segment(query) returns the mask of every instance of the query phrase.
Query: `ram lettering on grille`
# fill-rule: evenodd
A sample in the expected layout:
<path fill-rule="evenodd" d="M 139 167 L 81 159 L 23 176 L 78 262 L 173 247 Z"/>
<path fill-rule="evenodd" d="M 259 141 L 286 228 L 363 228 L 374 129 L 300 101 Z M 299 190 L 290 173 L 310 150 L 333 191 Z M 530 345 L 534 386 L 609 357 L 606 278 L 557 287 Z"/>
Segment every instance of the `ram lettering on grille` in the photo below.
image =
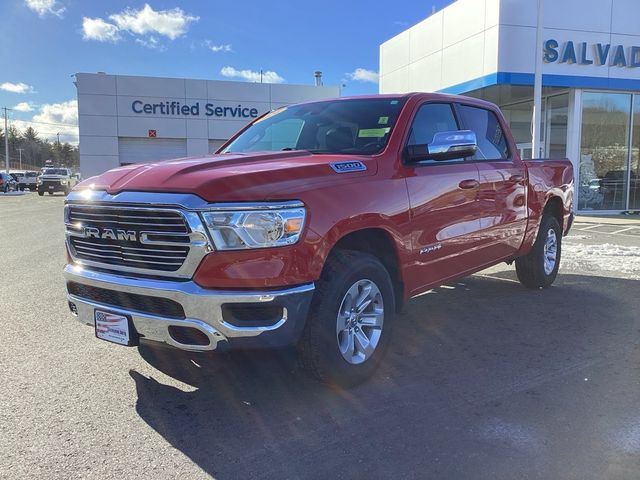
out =
<path fill-rule="evenodd" d="M 68 212 L 68 220 L 69 243 L 72 248 L 73 256 L 82 262 L 92 264 L 109 265 L 116 269 L 120 267 L 169 272 L 176 271 L 183 265 L 190 251 L 190 230 L 183 215 L 177 211 L 120 207 L 71 205 Z"/>
<path fill-rule="evenodd" d="M 102 232 L 99 228 L 91 227 L 85 227 L 83 231 L 86 238 L 99 238 L 124 241 L 130 241 L 134 242 L 137 241 L 137 232 L 129 230 L 128 231 L 117 229 L 119 230 L 109 229 L 103 229 Z"/>

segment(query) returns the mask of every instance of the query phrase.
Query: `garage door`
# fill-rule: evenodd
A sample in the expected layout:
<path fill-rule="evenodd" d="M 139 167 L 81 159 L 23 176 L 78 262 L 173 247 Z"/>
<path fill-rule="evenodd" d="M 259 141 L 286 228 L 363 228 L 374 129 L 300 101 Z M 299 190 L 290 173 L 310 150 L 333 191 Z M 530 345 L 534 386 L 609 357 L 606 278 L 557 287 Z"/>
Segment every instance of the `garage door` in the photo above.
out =
<path fill-rule="evenodd" d="M 187 156 L 186 139 L 148 138 L 139 138 L 119 137 L 119 159 L 121 164 L 129 164 L 147 161 L 162 160 L 184 157 Z"/>

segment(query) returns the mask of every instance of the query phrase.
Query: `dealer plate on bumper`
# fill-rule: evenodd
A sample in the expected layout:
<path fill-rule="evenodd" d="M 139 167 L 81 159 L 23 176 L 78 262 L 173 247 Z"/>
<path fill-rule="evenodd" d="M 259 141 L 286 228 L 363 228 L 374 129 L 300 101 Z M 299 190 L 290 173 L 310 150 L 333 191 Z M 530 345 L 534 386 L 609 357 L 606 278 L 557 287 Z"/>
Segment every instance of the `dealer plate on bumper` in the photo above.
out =
<path fill-rule="evenodd" d="M 129 346 L 137 345 L 137 334 L 133 331 L 129 317 L 100 310 L 95 310 L 94 316 L 95 320 L 95 334 L 97 338 L 119 344 Z"/>

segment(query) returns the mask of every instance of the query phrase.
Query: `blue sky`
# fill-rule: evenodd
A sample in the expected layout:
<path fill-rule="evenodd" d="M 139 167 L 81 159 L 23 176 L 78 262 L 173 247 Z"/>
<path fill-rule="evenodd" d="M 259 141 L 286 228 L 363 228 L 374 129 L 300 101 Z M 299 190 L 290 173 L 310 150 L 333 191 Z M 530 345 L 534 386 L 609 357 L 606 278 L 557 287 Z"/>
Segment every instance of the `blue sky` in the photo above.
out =
<path fill-rule="evenodd" d="M 194 1 L 136 0 L 115 1 L 65 0 L 0 0 L 0 18 L 4 19 L 0 55 L 3 67 L 0 71 L 0 106 L 15 108 L 10 117 L 16 126 L 23 129 L 29 120 L 43 136 L 52 138 L 61 130 L 61 140 L 77 140 L 75 128 L 67 126 L 77 123 L 76 94 L 72 76 L 75 72 L 103 72 L 119 74 L 251 81 L 262 68 L 269 81 L 312 84 L 314 70 L 323 70 L 325 84 L 344 85 L 343 95 L 377 93 L 378 45 L 428 16 L 434 6 L 439 9 L 451 0 L 375 2 L 362 0 L 325 0 L 321 2 L 221 0 Z"/>

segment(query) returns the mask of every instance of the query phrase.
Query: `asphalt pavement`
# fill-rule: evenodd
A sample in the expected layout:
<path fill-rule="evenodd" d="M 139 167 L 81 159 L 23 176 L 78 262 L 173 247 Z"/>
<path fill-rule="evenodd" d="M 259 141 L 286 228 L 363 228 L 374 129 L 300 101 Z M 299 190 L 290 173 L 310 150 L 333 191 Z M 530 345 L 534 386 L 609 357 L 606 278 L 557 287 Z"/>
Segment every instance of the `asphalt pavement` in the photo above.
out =
<path fill-rule="evenodd" d="M 98 340 L 91 329 L 74 321 L 67 311 L 62 269 L 64 263 L 62 214 L 63 196 L 0 196 L 0 298 L 4 328 L 0 336 L 0 478 L 168 478 L 269 479 L 301 478 L 324 479 L 633 479 L 640 478 L 640 239 L 632 230 L 639 223 L 629 220 L 630 234 L 602 231 L 581 220 L 565 243 L 565 257 L 555 286 L 541 292 L 520 287 L 512 267 L 502 265 L 441 287 L 411 301 L 396 321 L 394 339 L 383 365 L 371 381 L 350 390 L 329 389 L 305 376 L 289 351 L 198 356 L 163 349 L 125 348 Z"/>

